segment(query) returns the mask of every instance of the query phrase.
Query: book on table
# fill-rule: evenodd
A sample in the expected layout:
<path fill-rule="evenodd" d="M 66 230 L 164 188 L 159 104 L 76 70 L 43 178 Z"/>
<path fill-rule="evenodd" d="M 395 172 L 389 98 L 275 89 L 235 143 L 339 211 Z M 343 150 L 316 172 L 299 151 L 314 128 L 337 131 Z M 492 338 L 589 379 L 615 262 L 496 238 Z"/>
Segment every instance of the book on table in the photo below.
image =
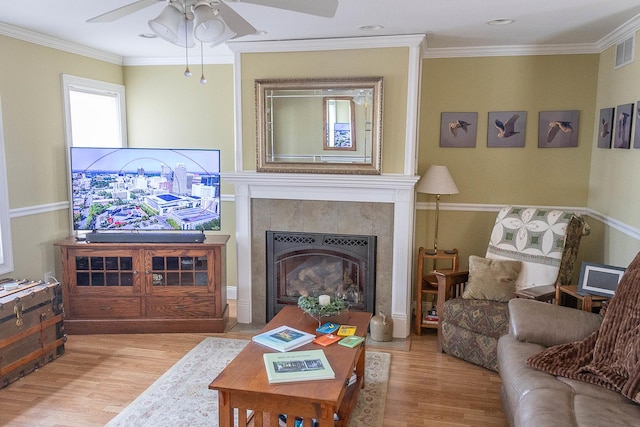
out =
<path fill-rule="evenodd" d="M 351 348 L 353 348 L 361 344 L 365 339 L 366 338 L 356 335 L 351 335 L 341 339 L 338 343 L 338 344 Z"/>
<path fill-rule="evenodd" d="M 337 331 L 337 335 L 342 336 L 350 336 L 355 334 L 357 328 L 356 326 L 348 325 L 341 325 Z"/>
<path fill-rule="evenodd" d="M 318 337 L 313 340 L 313 343 L 324 346 L 327 346 L 336 342 L 337 342 L 344 338 L 334 334 L 325 334 L 327 335 L 322 335 Z"/>
<path fill-rule="evenodd" d="M 427 314 L 424 318 L 423 323 L 433 325 L 437 325 L 438 323 L 438 316 L 428 315 Z"/>
<path fill-rule="evenodd" d="M 328 322 L 316 328 L 316 332 L 326 334 L 332 333 L 338 330 L 340 326 L 340 324 L 329 322 Z"/>
<path fill-rule="evenodd" d="M 335 379 L 335 374 L 326 357 L 323 350 L 304 350 L 282 353 L 265 353 L 263 355 L 267 376 L 269 383 L 285 383 L 289 382 L 318 380 Z"/>
<path fill-rule="evenodd" d="M 281 352 L 286 352 L 294 349 L 311 342 L 316 338 L 315 335 L 288 326 L 284 325 L 259 334 L 253 337 L 252 340 L 257 343 Z"/>

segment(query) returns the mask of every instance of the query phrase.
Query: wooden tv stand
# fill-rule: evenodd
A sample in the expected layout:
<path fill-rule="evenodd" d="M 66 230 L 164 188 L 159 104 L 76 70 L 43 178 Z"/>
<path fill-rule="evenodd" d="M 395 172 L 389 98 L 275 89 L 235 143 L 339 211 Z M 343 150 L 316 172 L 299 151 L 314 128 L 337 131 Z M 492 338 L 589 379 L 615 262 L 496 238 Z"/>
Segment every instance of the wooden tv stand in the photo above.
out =
<path fill-rule="evenodd" d="M 87 243 L 71 237 L 55 244 L 60 247 L 62 267 L 63 300 L 65 311 L 65 330 L 70 334 L 194 332 L 223 332 L 228 319 L 228 309 L 226 293 L 226 245 L 229 235 L 208 235 L 204 243 Z"/>

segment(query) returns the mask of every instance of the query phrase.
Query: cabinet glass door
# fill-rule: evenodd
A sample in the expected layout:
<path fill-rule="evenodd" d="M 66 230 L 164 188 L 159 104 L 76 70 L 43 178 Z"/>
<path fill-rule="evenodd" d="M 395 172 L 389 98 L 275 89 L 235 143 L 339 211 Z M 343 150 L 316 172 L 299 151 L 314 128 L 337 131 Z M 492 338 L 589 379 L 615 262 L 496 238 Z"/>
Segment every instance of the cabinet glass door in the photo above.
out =
<path fill-rule="evenodd" d="M 189 287 L 202 289 L 204 291 L 208 291 L 209 281 L 209 257 L 205 255 L 182 255 L 178 256 L 170 255 L 162 255 L 155 253 L 150 256 L 150 269 L 146 272 L 151 275 L 152 292 L 155 293 L 163 288 L 169 288 L 173 289 Z"/>
<path fill-rule="evenodd" d="M 99 256 L 96 252 L 88 251 L 77 251 L 72 258 L 73 262 L 73 269 L 72 273 L 75 277 L 75 282 L 76 286 L 73 289 L 79 293 L 90 292 L 95 292 L 101 289 L 108 293 L 113 295 L 122 294 L 135 294 L 139 293 L 138 272 L 133 254 L 120 251 L 117 253 L 100 252 Z"/>

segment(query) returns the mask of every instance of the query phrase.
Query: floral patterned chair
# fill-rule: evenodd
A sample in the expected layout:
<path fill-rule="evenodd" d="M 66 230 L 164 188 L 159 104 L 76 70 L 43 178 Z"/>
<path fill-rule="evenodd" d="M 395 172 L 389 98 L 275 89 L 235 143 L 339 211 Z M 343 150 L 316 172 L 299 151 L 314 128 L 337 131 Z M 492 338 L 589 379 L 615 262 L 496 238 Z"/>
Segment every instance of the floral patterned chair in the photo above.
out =
<path fill-rule="evenodd" d="M 517 297 L 551 301 L 555 296 L 555 286 L 570 284 L 573 277 L 574 266 L 581 237 L 588 234 L 589 228 L 582 218 L 572 212 L 559 210 L 508 206 L 500 209 L 493 229 L 485 258 L 470 256 L 469 270 L 445 274 L 436 272 L 438 283 L 437 313 L 439 318 L 438 331 L 438 346 L 441 351 L 497 372 L 497 342 L 500 337 L 508 332 L 508 300 Z"/>

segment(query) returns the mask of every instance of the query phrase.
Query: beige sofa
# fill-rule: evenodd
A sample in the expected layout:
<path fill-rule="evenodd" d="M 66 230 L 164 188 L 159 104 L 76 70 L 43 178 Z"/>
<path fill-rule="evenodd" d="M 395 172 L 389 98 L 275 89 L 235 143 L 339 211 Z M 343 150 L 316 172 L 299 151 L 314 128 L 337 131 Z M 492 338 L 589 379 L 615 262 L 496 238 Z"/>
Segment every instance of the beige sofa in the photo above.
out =
<path fill-rule="evenodd" d="M 640 406 L 616 392 L 580 381 L 554 376 L 527 366 L 526 359 L 550 346 L 584 339 L 600 327 L 602 316 L 574 309 L 531 300 L 513 299 L 509 303 L 509 333 L 499 338 L 497 358 L 502 385 L 501 399 L 511 426 L 524 427 L 532 426 L 539 427 L 582 426 L 602 427 L 627 426 L 640 426 Z"/>

